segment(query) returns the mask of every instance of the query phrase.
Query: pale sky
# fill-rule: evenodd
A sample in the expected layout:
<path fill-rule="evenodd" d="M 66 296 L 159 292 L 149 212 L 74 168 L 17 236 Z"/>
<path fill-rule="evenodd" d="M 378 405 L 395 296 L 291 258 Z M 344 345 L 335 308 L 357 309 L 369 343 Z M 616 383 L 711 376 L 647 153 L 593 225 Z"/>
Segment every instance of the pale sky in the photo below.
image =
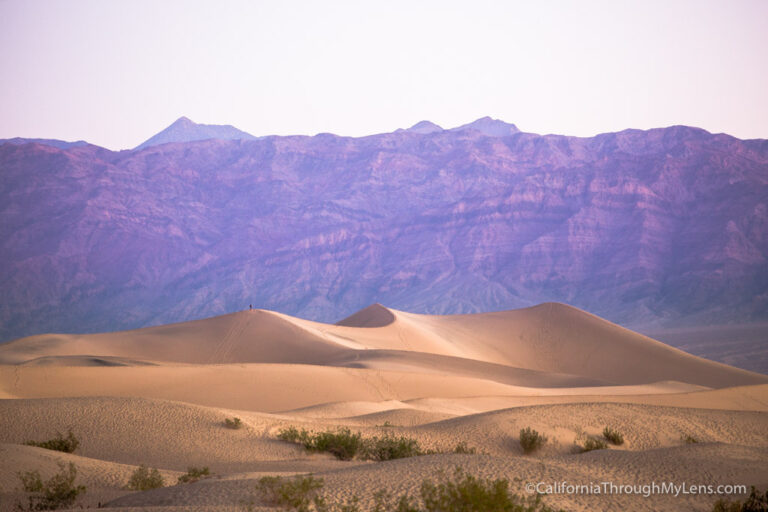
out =
<path fill-rule="evenodd" d="M 427 119 L 448 128 L 488 115 L 516 124 L 523 131 L 588 136 L 603 132 L 684 124 L 745 138 L 768 138 L 768 1 L 750 0 L 462 1 L 288 1 L 0 0 L 0 139 L 17 136 L 83 140 L 112 149 L 132 148 L 183 115 L 203 124 L 231 124 L 254 135 L 332 133 L 355 136 L 391 131 Z"/>

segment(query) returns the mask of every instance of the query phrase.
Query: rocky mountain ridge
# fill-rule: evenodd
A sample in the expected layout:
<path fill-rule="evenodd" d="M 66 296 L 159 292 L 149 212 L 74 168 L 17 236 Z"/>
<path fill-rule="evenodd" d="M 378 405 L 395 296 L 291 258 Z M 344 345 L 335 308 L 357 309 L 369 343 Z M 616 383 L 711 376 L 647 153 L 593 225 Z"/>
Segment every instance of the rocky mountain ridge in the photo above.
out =
<path fill-rule="evenodd" d="M 566 302 L 627 326 L 674 326 L 755 321 L 768 319 L 768 140 L 740 140 L 683 125 L 646 131 L 628 130 L 585 138 L 524 133 L 505 123 L 484 123 L 493 136 L 479 129 L 402 131 L 357 138 L 323 135 L 166 143 L 130 151 L 115 152 L 89 145 L 59 148 L 39 143 L 0 144 L 0 262 L 0 341 L 42 332 L 97 332 L 199 318 L 255 306 L 316 320 L 335 321 L 375 301 L 409 312 L 460 313 L 508 309 L 548 301 Z"/>

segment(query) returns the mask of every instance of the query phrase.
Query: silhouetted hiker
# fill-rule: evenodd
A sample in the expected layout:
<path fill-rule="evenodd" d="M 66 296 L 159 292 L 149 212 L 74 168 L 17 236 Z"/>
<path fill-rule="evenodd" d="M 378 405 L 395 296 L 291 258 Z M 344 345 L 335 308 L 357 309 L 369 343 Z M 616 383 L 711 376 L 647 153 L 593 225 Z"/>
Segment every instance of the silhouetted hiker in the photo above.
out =
<path fill-rule="evenodd" d="M 252 310 L 252 304 L 249 304 L 249 310 Z"/>

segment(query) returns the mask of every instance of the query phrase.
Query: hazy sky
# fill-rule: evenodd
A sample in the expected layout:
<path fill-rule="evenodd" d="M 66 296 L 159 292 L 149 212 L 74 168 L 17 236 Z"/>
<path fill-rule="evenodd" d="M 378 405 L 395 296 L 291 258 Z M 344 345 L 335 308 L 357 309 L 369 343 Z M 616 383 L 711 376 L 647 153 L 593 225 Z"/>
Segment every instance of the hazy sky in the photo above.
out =
<path fill-rule="evenodd" d="M 643 0 L 639 1 L 359 1 L 71 1 L 0 0 L 0 138 L 19 136 L 84 140 L 113 149 L 134 147 L 184 114 L 199 123 L 232 124 L 255 135 L 329 132 L 355 136 L 394 130 L 427 118 L 447 128 L 487 115 L 517 124 L 524 131 L 587 136 L 632 127 L 641 129 L 682 123 L 746 138 L 768 138 L 768 1 Z"/>

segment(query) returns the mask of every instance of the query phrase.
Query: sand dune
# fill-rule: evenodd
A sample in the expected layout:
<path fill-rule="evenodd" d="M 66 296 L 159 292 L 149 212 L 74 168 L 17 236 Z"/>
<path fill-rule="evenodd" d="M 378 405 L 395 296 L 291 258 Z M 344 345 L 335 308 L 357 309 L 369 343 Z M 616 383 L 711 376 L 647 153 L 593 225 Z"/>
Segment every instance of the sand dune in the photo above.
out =
<path fill-rule="evenodd" d="M 112 502 L 114 506 L 205 505 L 219 507 L 236 506 L 254 494 L 255 478 L 265 474 L 287 474 L 310 471 L 326 480 L 327 491 L 337 499 L 356 494 L 367 500 L 377 488 L 413 492 L 422 478 L 433 477 L 438 468 L 450 470 L 457 465 L 480 476 L 510 478 L 519 493 L 525 481 L 582 482 L 610 480 L 620 483 L 660 481 L 719 482 L 748 482 L 768 486 L 768 438 L 763 434 L 768 428 L 768 414 L 755 412 L 716 411 L 636 404 L 580 403 L 511 408 L 406 427 L 391 427 L 385 430 L 417 438 L 424 447 L 449 451 L 462 440 L 481 452 L 475 455 L 436 455 L 383 463 L 339 462 L 323 454 L 313 455 L 274 439 L 276 428 L 291 424 L 319 430 L 346 424 L 252 413 L 240 413 L 247 427 L 236 432 L 223 427 L 221 421 L 233 411 L 153 400 L 106 398 L 56 400 L 11 400 L 1 402 L 2 443 L 18 443 L 28 438 L 28 425 L 35 425 L 45 418 L 46 426 L 39 431 L 42 437 L 70 427 L 80 434 L 83 443 L 80 456 L 65 455 L 34 448 L 5 444 L 0 447 L 12 454 L 13 467 L 26 468 L 38 465 L 44 471 L 53 471 L 55 459 L 72 460 L 82 468 L 83 483 L 97 487 L 100 493 L 120 491 L 133 465 L 144 463 L 161 468 L 172 480 L 189 465 L 209 465 L 218 476 L 203 483 L 129 495 Z M 649 498 L 613 497 L 600 509 L 624 508 L 643 510 L 707 509 L 710 497 L 657 497 Z M 625 446 L 586 454 L 573 454 L 573 445 L 582 433 L 597 435 L 607 423 L 625 433 Z M 520 427 L 531 426 L 548 436 L 551 442 L 537 456 L 523 456 L 516 438 Z M 576 510 L 591 510 L 604 501 L 594 497 L 554 497 L 546 502 Z M 680 439 L 683 434 L 695 435 L 702 443 L 687 446 Z M 385 432 L 380 426 L 358 427 L 370 435 Z M 14 483 L 11 471 L 0 472 L 2 482 Z M 637 418 L 654 418 L 653 429 Z"/>
<path fill-rule="evenodd" d="M 526 394 L 511 396 L 477 396 L 465 398 L 423 398 L 401 401 L 369 402 L 341 402 L 322 404 L 285 412 L 303 417 L 334 419 L 344 419 L 350 422 L 368 424 L 381 424 L 388 420 L 394 424 L 421 424 L 436 420 L 441 416 L 463 416 L 517 407 L 548 404 L 627 403 L 667 406 L 681 408 L 700 408 L 712 410 L 751 411 L 768 412 L 768 385 L 747 386 L 714 390 L 682 392 L 676 383 L 660 383 L 656 385 L 593 388 L 583 389 L 568 389 L 566 394 L 556 394 L 555 390 L 528 389 Z M 419 419 L 429 417 L 424 415 L 434 415 L 435 419 Z M 401 419 L 393 422 L 393 416 Z"/>
<path fill-rule="evenodd" d="M 324 478 L 329 495 L 336 500 L 358 494 L 366 506 L 377 488 L 415 492 L 420 479 L 459 465 L 481 476 L 510 478 L 519 493 L 525 481 L 615 481 L 628 484 L 656 480 L 768 485 L 768 377 L 700 359 L 566 305 L 546 304 L 520 310 L 471 315 L 439 316 L 417 315 L 373 305 L 332 326 L 267 311 L 246 311 L 192 322 L 121 332 L 85 335 L 48 334 L 21 339 L 0 346 L 0 502 L 0 510 L 10 510 L 19 498 L 17 472 L 33 469 L 52 475 L 58 461 L 74 461 L 92 494 L 81 504 L 92 506 L 109 501 L 109 507 L 128 510 L 240 510 L 254 495 L 255 478 L 269 474 L 313 473 Z M 439 454 L 389 462 L 339 461 L 327 454 L 312 454 L 276 439 L 278 429 L 291 425 L 316 430 L 350 427 L 371 436 L 391 433 L 413 437 L 425 448 L 449 453 L 460 441 L 479 450 L 475 455 Z M 546 496 L 546 503 L 572 510 L 709 510 L 715 497 Z M 139 463 L 159 468 L 172 481 L 189 466 L 209 466 L 216 476 L 198 483 L 131 494 L 122 487 Z M 82 442 L 77 454 L 71 455 L 20 445 L 28 439 L 43 440 L 72 428 Z M 622 431 L 625 445 L 586 454 L 574 454 L 574 446 L 588 435 L 599 436 L 606 425 Z M 545 448 L 534 456 L 523 456 L 517 437 L 522 427 L 532 427 L 550 438 Z M 226 429 L 224 418 L 241 417 L 244 429 Z M 684 445 L 685 435 L 695 436 L 699 444 Z"/>
<path fill-rule="evenodd" d="M 434 478 L 438 467 L 452 468 L 459 465 L 469 472 L 491 478 L 504 477 L 513 482 L 512 489 L 522 494 L 525 482 L 536 482 L 544 478 L 549 482 L 587 482 L 591 475 L 615 482 L 660 481 L 665 478 L 681 478 L 666 461 L 677 460 L 683 466 L 697 468 L 689 475 L 695 482 L 725 481 L 731 478 L 740 479 L 762 464 L 756 456 L 765 456 L 766 452 L 756 453 L 744 450 L 725 453 L 719 445 L 704 445 L 684 449 L 674 448 L 642 452 L 638 454 L 617 451 L 587 454 L 571 461 L 559 459 L 548 467 L 546 474 L 542 473 L 540 459 L 517 457 L 513 458 L 488 455 L 449 455 L 420 457 L 315 474 L 325 480 L 326 488 L 335 489 L 333 496 L 336 500 L 358 495 L 364 507 L 369 502 L 374 489 L 385 488 L 399 494 L 405 492 L 416 493 L 423 478 Z M 110 505 L 129 507 L 144 507 L 166 502 L 179 503 L 186 507 L 201 506 L 217 510 L 242 509 L 241 503 L 254 496 L 255 478 L 223 482 L 208 481 L 190 486 L 163 489 L 149 493 L 126 496 L 115 501 Z M 712 497 L 706 496 L 652 496 L 648 498 L 616 495 L 612 496 L 546 496 L 545 501 L 555 507 L 561 507 L 566 510 L 649 511 L 711 510 Z M 720 459 L 719 465 L 701 463 Z"/>
<path fill-rule="evenodd" d="M 752 386 L 734 389 L 760 389 L 751 395 L 735 392 L 730 388 L 715 392 L 695 393 L 707 388 L 676 382 L 665 382 L 631 386 L 557 387 L 542 388 L 507 385 L 490 380 L 432 373 L 341 368 L 312 365 L 202 365 L 114 367 L 50 367 L 0 366 L 0 390 L 6 398 L 42 398 L 95 396 L 146 397 L 243 410 L 270 412 L 286 411 L 338 402 L 351 402 L 380 404 L 414 402 L 422 399 L 443 400 L 450 410 L 462 401 L 475 402 L 482 397 L 493 398 L 493 408 L 500 408 L 541 403 L 557 403 L 595 401 L 642 402 L 688 407 L 728 408 L 736 410 L 765 410 L 768 406 L 768 386 Z"/>
<path fill-rule="evenodd" d="M 18 472 L 39 471 L 43 479 L 47 479 L 60 470 L 59 464 L 75 463 L 77 470 L 77 483 L 86 486 L 89 503 L 107 502 L 131 491 L 123 490 L 137 466 L 107 461 L 17 444 L 0 443 L 0 458 L 3 462 L 0 466 L 0 489 L 11 491 L 19 488 Z M 161 474 L 167 482 L 175 482 L 183 472 L 162 469 Z M 24 496 L 20 492 L 12 498 L 8 496 L 8 501 L 14 501 Z"/>
<path fill-rule="evenodd" d="M 70 429 L 78 433 L 81 440 L 78 456 L 129 465 L 150 464 L 166 470 L 184 471 L 189 465 L 208 465 L 217 472 L 263 471 L 279 462 L 300 458 L 328 470 L 348 465 L 323 454 L 308 455 L 293 445 L 277 441 L 273 435 L 281 425 L 297 425 L 315 429 L 347 423 L 260 413 L 253 413 L 158 400 L 115 398 L 70 398 L 66 399 L 8 400 L 0 402 L 0 409 L 3 419 L 0 443 L 21 443 L 31 438 L 46 438 Z M 682 446 L 681 434 L 693 434 L 703 443 L 718 443 L 768 448 L 768 415 L 763 412 L 747 411 L 721 411 L 630 403 L 567 403 L 517 407 L 466 415 L 404 427 L 395 425 L 384 431 L 380 425 L 360 426 L 361 431 L 373 434 L 386 431 L 405 433 L 418 439 L 427 447 L 449 452 L 461 440 L 485 453 L 497 455 L 523 455 L 516 438 L 520 428 L 531 425 L 551 439 L 543 453 L 569 455 L 580 432 L 597 436 L 605 425 L 610 425 L 625 433 L 626 445 L 612 449 L 629 451 Z M 226 429 L 222 420 L 234 414 L 242 418 L 245 426 L 242 430 Z M 72 456 L 31 447 L 22 447 L 39 455 Z M 653 428 L 637 421 L 638 417 L 655 417 Z M 38 425 L 43 417 L 47 424 L 38 426 L 35 435 L 30 434 L 29 425 Z"/>
<path fill-rule="evenodd" d="M 219 406 L 237 409 L 272 412 L 337 401 L 359 401 L 404 400 L 431 396 L 446 397 L 462 397 L 517 394 L 524 391 L 519 388 L 481 379 L 403 372 L 327 367 L 315 365 L 256 364 L 252 365 L 205 365 L 114 367 L 44 367 L 0 366 L 0 389 L 9 396 L 20 398 L 37 398 L 98 396 L 144 397 L 183 401 L 202 405 Z"/>
<path fill-rule="evenodd" d="M 17 340 L 0 347 L 0 364 L 16 364 L 50 356 L 76 356 L 196 364 L 239 363 L 352 364 L 355 360 L 376 358 L 378 365 L 443 367 L 452 374 L 463 369 L 470 375 L 500 373 L 477 363 L 507 366 L 515 369 L 554 374 L 550 384 L 535 378 L 537 385 L 561 386 L 570 384 L 563 376 L 580 377 L 586 382 L 627 385 L 671 380 L 711 387 L 722 387 L 768 382 L 768 377 L 695 357 L 574 308 L 559 304 L 544 304 L 527 309 L 472 315 L 435 316 L 409 314 L 374 305 L 335 325 L 321 324 L 266 311 L 250 311 L 179 324 L 112 333 L 88 335 L 43 335 Z M 388 356 L 364 353 L 373 349 L 396 351 Z M 427 359 L 424 353 L 444 357 Z M 402 357 L 404 351 L 412 353 L 411 357 Z M 450 357 L 465 361 L 448 361 Z"/>
<path fill-rule="evenodd" d="M 514 386 L 566 388 L 610 385 L 609 382 L 582 376 L 532 370 L 459 357 L 420 352 L 413 352 L 401 350 L 388 350 L 372 349 L 354 351 L 325 362 L 328 365 L 389 371 L 400 371 L 480 378 Z"/>
<path fill-rule="evenodd" d="M 14 364 L 44 356 L 61 356 L 84 355 L 133 359 L 163 362 L 208 364 L 240 362 L 295 363 L 311 363 L 340 353 L 344 347 L 316 336 L 282 315 L 266 311 L 257 310 L 232 314 L 184 323 L 119 332 L 87 335 L 65 335 L 59 334 L 34 336 L 13 341 L 0 347 L 0 363 Z"/>
<path fill-rule="evenodd" d="M 154 362 L 127 358 L 123 357 L 103 356 L 73 355 L 65 355 L 63 356 L 45 356 L 25 361 L 19 364 L 23 366 L 77 366 L 100 367 L 129 366 L 137 366 L 154 365 Z"/>
<path fill-rule="evenodd" d="M 409 339 L 403 332 L 418 329 L 415 339 L 423 339 L 428 332 L 430 340 L 441 339 L 441 350 L 433 349 L 434 343 L 418 344 L 418 351 L 463 357 L 533 370 L 584 376 L 618 384 L 633 384 L 666 380 L 676 380 L 713 387 L 766 382 L 762 376 L 695 357 L 572 307 L 555 303 L 548 303 L 526 309 L 469 315 L 432 316 L 390 311 L 395 319 L 385 326 L 378 321 L 388 317 L 381 312 L 382 306 L 373 306 L 341 322 L 342 325 L 361 328 L 371 325 L 370 330 L 399 328 L 400 338 Z M 411 350 L 404 341 L 402 350 Z"/>

